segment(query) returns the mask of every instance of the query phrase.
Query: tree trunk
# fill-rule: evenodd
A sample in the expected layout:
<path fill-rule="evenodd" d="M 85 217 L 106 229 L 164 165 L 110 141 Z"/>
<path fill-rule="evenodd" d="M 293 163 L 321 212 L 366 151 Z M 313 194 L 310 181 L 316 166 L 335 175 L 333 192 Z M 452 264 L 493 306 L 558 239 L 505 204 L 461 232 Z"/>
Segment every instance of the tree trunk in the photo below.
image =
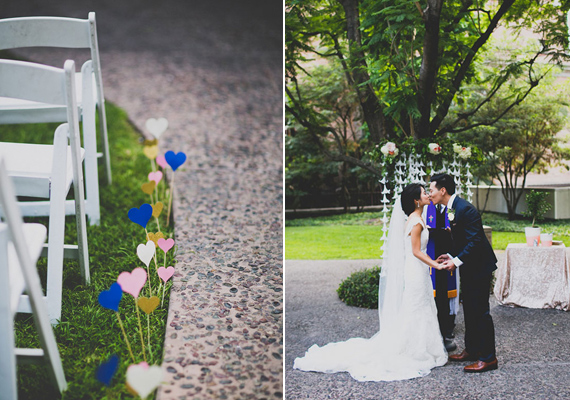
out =
<path fill-rule="evenodd" d="M 435 96 L 435 84 L 438 68 L 440 17 L 442 4 L 443 0 L 428 0 L 428 6 L 424 13 L 425 28 L 426 28 L 423 45 L 423 54 L 419 77 L 418 106 L 421 116 L 415 130 L 415 137 L 419 139 L 430 137 L 432 133 L 430 131 L 431 106 Z"/>
<path fill-rule="evenodd" d="M 351 75 L 353 80 L 353 85 L 357 92 L 362 111 L 370 133 L 370 139 L 373 143 L 377 143 L 386 136 L 385 118 L 381 106 L 375 93 L 371 85 L 367 83 L 370 79 L 368 72 L 364 54 L 361 49 L 360 21 L 359 17 L 358 0 L 340 0 L 345 12 L 347 28 L 347 37 L 349 42 L 350 52 L 350 67 L 353 68 Z"/>

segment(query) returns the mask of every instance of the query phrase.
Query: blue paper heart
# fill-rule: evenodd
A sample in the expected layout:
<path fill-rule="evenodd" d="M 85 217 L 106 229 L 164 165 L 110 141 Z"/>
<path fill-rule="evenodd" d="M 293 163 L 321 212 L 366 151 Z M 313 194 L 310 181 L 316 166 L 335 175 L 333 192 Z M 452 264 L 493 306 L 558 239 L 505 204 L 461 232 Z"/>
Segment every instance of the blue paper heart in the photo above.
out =
<path fill-rule="evenodd" d="M 118 368 L 119 363 L 119 359 L 118 355 L 114 354 L 106 361 L 102 363 L 97 369 L 96 374 L 96 378 L 101 382 L 107 386 L 109 386 L 112 379 Z"/>
<path fill-rule="evenodd" d="M 173 171 L 177 171 L 175 170 L 186 161 L 186 155 L 184 152 L 180 152 L 176 154 L 172 151 L 167 151 L 164 156 L 167 163 L 169 164 Z"/>
<path fill-rule="evenodd" d="M 118 282 L 113 283 L 108 291 L 103 291 L 99 294 L 98 299 L 100 305 L 104 307 L 118 312 L 118 307 L 120 302 L 123 295 L 122 288 Z"/>
<path fill-rule="evenodd" d="M 146 203 L 137 208 L 131 208 L 128 212 L 128 217 L 131 221 L 140 225 L 146 229 L 146 226 L 152 215 L 153 210 L 151 205 Z"/>

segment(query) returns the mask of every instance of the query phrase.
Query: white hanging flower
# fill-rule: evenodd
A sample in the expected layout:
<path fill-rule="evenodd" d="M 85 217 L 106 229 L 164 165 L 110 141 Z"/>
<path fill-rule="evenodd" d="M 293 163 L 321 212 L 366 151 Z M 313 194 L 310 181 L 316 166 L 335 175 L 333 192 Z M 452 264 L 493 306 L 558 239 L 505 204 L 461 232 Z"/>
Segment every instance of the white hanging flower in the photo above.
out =
<path fill-rule="evenodd" d="M 438 155 L 440 154 L 442 149 L 440 145 L 436 143 L 429 143 L 428 145 L 429 151 L 431 154 Z"/>
<path fill-rule="evenodd" d="M 395 143 L 391 142 L 387 142 L 386 144 L 381 147 L 381 152 L 386 156 L 390 157 L 394 157 L 398 155 L 399 151 Z"/>
<path fill-rule="evenodd" d="M 458 155 L 459 158 L 464 159 L 469 159 L 471 156 L 471 148 L 469 147 L 465 147 L 458 144 L 453 144 L 453 148 L 454 152 Z"/>

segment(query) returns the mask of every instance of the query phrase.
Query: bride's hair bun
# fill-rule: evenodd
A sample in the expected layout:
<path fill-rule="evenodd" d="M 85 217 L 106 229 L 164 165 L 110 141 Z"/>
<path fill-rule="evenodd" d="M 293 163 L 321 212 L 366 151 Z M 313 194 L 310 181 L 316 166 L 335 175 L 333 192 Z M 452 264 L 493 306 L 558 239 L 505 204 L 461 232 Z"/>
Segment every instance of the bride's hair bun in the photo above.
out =
<path fill-rule="evenodd" d="M 403 188 L 401 195 L 400 201 L 401 201 L 402 208 L 405 214 L 409 216 L 416 208 L 415 200 L 421 200 L 421 191 L 422 185 L 418 183 L 412 183 Z"/>

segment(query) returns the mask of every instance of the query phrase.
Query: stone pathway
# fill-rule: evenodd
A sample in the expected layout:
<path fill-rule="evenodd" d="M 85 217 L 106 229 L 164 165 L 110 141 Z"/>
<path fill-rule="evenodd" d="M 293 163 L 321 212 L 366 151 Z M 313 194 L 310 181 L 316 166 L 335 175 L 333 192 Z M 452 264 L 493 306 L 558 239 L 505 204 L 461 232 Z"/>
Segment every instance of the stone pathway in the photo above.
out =
<path fill-rule="evenodd" d="M 283 390 L 282 161 L 282 78 L 282 4 L 278 2 L 241 1 L 193 2 L 112 1 L 102 0 L 93 5 L 85 0 L 67 0 L 46 3 L 23 0 L 3 5 L 2 16 L 53 15 L 85 18 L 90 10 L 96 12 L 106 98 L 126 110 L 133 124 L 144 133 L 144 124 L 147 118 L 167 117 L 170 127 L 161 139 L 162 150 L 184 151 L 188 156 L 188 162 L 176 172 L 175 195 L 173 211 L 177 249 L 177 265 L 172 287 L 163 366 L 168 381 L 158 390 L 159 399 L 281 399 Z M 34 50 L 21 53 L 37 61 L 58 65 L 60 54 L 52 50 Z M 83 62 L 78 52 L 76 63 Z"/>
<path fill-rule="evenodd" d="M 381 260 L 286 260 L 287 295 L 286 300 L 286 347 L 285 370 L 286 389 L 285 398 L 289 400 L 306 399 L 316 400 L 337 399 L 370 400 L 419 399 L 507 399 L 512 400 L 529 399 L 570 399 L 570 388 L 568 384 L 570 361 L 570 342 L 567 337 L 570 326 L 570 314 L 564 311 L 543 309 L 514 308 L 498 305 L 494 296 L 490 296 L 491 314 L 494 321 L 499 369 L 482 374 L 465 374 L 462 369 L 467 363 L 449 363 L 442 367 L 433 369 L 430 374 L 423 378 L 391 382 L 357 382 L 347 373 L 327 374 L 301 371 L 292 369 L 295 358 L 302 356 L 311 345 L 346 340 L 351 337 L 370 337 L 378 331 L 378 311 L 347 306 L 339 300 L 336 291 L 340 283 L 354 271 L 380 264 Z M 461 306 L 456 321 L 455 333 L 457 346 L 462 350 L 464 343 L 464 330 L 463 311 Z M 504 257 L 504 252 L 497 252 L 499 260 Z"/>

